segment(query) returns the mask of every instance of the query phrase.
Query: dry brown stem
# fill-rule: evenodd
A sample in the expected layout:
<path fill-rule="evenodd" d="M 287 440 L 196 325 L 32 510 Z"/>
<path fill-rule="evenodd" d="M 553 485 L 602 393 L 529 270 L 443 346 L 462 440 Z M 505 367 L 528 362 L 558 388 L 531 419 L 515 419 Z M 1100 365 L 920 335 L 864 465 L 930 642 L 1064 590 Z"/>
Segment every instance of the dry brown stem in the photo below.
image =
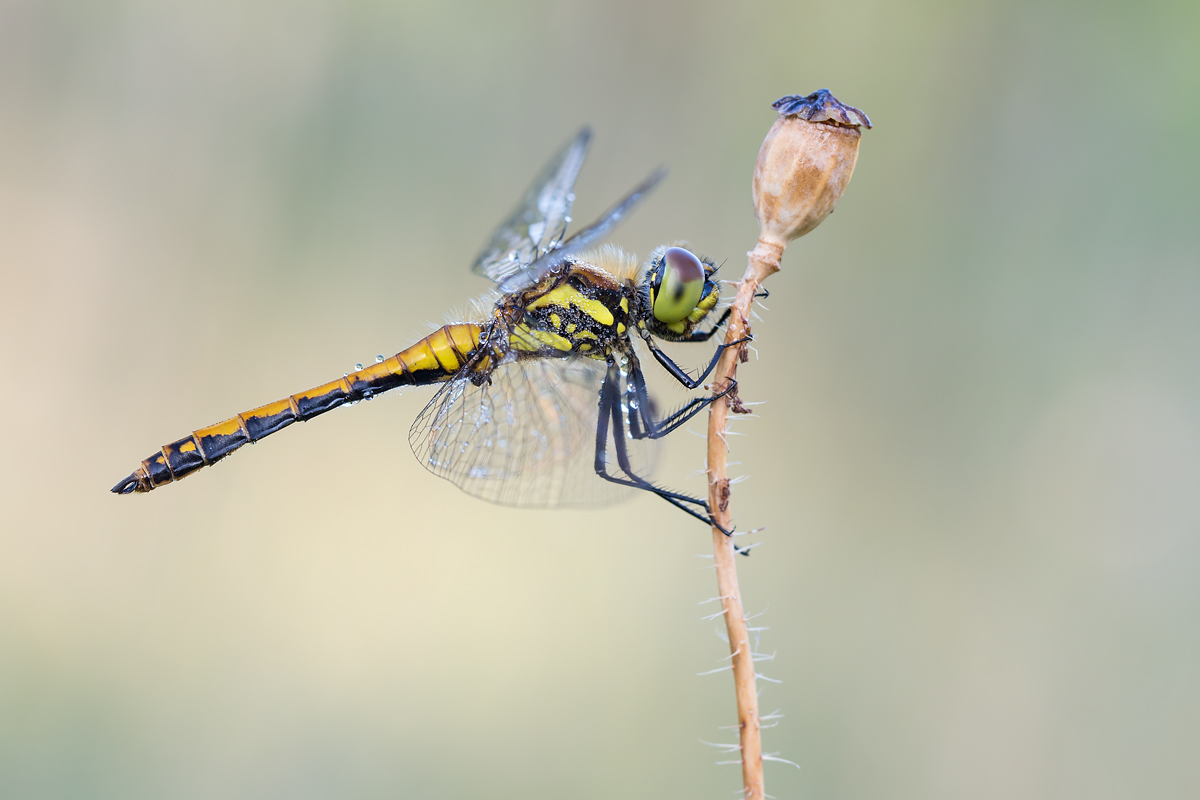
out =
<path fill-rule="evenodd" d="M 772 105 L 780 114 L 763 142 L 753 177 L 753 192 L 760 233 L 758 244 L 748 254 L 748 264 L 731 309 L 725 341 L 726 346 L 750 336 L 749 315 L 761 282 L 778 270 L 786 243 L 811 231 L 834 209 L 853 173 L 863 126 L 871 127 L 868 117 L 858 109 L 842 104 L 825 89 L 806 96 L 788 95 Z M 729 412 L 746 413 L 736 387 L 711 405 L 707 443 L 710 512 L 714 521 L 713 536 L 719 591 L 730 643 L 739 724 L 744 796 L 748 800 L 764 800 L 763 757 L 753 652 L 738 584 L 733 539 L 723 530 L 732 530 L 727 462 L 727 425 Z M 712 391 L 723 392 L 736 378 L 738 364 L 745 360 L 745 344 L 726 348 L 718 364 Z"/>
<path fill-rule="evenodd" d="M 730 643 L 739 723 L 742 767 L 745 796 L 748 800 L 763 800 L 763 762 L 753 652 L 738 584 L 733 538 L 714 526 L 713 537 L 718 586 Z M 713 403 L 709 420 L 707 455 L 709 479 L 709 503 L 715 521 L 727 530 L 732 530 L 729 507 L 730 487 L 727 472 L 727 418 L 730 410 L 742 411 L 736 388 L 724 398 Z M 778 270 L 783 247 L 761 241 L 748 255 L 748 265 L 734 301 L 725 341 L 727 345 L 750 334 L 749 316 L 755 293 L 764 279 Z M 714 390 L 720 391 L 734 381 L 745 345 L 726 348 L 717 367 Z"/>

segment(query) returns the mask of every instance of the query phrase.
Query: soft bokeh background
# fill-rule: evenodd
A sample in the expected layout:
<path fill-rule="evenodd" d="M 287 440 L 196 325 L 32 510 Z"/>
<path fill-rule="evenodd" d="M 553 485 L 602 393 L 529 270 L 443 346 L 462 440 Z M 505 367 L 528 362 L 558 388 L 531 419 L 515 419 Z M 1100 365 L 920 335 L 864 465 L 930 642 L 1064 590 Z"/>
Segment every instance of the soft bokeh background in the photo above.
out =
<path fill-rule="evenodd" d="M 872 115 L 855 178 L 835 215 L 787 252 L 743 379 L 746 399 L 767 401 L 734 444 L 745 474 L 733 500 L 742 528 L 765 526 L 762 548 L 739 565 L 748 609 L 766 612 L 764 710 L 787 714 L 765 745 L 802 766 L 768 765 L 767 791 L 780 798 L 1174 798 L 1200 795 L 1200 224 L 1200 6 L 1194 3 L 645 3 L 101 2 L 0 2 L 0 722 L 0 797 L 20 798 L 732 797 L 740 773 L 698 740 L 730 741 L 734 702 L 727 673 L 696 678 L 727 653 L 699 602 L 715 593 L 706 530 L 652 497 L 591 514 L 490 508 L 424 472 L 408 451 L 405 432 L 428 393 L 386 397 L 290 431 L 176 487 L 123 499 L 106 491 L 160 443 L 394 352 L 485 285 L 465 265 L 546 157 L 584 122 L 598 135 L 578 188 L 577 219 L 592 217 L 660 162 L 672 176 L 616 238 L 642 254 L 661 241 L 686 237 L 738 273 L 755 234 L 748 176 L 777 96 L 826 86 Z M 663 478 L 700 493 L 702 442 L 683 433 L 671 441 Z"/>

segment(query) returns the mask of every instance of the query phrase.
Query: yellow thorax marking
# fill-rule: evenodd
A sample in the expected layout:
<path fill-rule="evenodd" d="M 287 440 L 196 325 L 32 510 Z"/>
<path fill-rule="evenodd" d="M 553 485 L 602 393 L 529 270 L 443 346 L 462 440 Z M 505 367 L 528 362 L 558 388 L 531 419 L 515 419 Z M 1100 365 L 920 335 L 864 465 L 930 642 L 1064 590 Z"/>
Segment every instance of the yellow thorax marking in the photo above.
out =
<path fill-rule="evenodd" d="M 510 344 L 514 349 L 526 352 L 538 351 L 544 345 L 564 352 L 572 350 L 572 344 L 568 339 L 556 333 L 530 328 L 526 325 L 520 324 L 514 327 L 512 336 L 510 336 Z"/>
<path fill-rule="evenodd" d="M 612 325 L 614 318 L 611 312 L 604 304 L 597 300 L 587 298 L 576 289 L 568 284 L 562 284 L 538 298 L 527 306 L 528 311 L 548 306 L 573 306 L 589 316 L 602 325 Z"/>

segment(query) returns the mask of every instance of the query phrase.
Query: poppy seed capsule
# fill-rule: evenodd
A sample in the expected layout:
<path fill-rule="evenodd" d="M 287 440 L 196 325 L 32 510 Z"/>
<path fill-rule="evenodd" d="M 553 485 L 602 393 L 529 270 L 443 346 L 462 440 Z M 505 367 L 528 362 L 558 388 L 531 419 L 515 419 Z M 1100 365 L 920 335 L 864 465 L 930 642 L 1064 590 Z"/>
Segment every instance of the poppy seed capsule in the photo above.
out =
<path fill-rule="evenodd" d="M 757 218 L 760 224 L 760 241 L 781 249 L 791 240 L 810 232 L 834 209 L 851 177 L 856 161 L 862 126 L 871 127 L 870 119 L 860 110 L 837 101 L 828 90 L 823 89 L 807 96 L 785 96 L 771 105 L 780 113 L 761 146 L 753 178 L 753 193 Z"/>

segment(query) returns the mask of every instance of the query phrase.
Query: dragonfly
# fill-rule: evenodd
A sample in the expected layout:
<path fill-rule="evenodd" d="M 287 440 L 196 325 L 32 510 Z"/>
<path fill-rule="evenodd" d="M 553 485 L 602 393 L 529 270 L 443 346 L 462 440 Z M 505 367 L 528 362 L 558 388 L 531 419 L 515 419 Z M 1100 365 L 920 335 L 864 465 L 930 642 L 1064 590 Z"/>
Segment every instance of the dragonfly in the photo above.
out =
<path fill-rule="evenodd" d="M 111 490 L 118 494 L 144 493 L 179 480 L 289 426 L 400 387 L 441 385 L 410 427 L 409 444 L 422 466 L 474 497 L 502 505 L 543 508 L 605 505 L 640 490 L 657 496 L 707 525 L 716 525 L 707 502 L 651 481 L 657 442 L 734 389 L 736 384 L 688 400 L 670 414 L 660 415 L 648 389 L 636 341 L 670 377 L 689 390 L 700 389 L 727 346 L 741 345 L 749 339 L 718 345 L 705 367 L 694 377 L 669 357 L 658 342 L 707 342 L 729 318 L 729 308 L 703 330 L 720 300 L 715 263 L 680 244 L 659 247 L 644 261 L 602 241 L 662 180 L 666 172 L 657 169 L 590 225 L 566 238 L 576 181 L 593 135 L 586 126 L 551 159 L 470 267 L 495 283 L 475 320 L 446 324 L 399 353 L 332 381 L 201 429 L 163 446 Z"/>

